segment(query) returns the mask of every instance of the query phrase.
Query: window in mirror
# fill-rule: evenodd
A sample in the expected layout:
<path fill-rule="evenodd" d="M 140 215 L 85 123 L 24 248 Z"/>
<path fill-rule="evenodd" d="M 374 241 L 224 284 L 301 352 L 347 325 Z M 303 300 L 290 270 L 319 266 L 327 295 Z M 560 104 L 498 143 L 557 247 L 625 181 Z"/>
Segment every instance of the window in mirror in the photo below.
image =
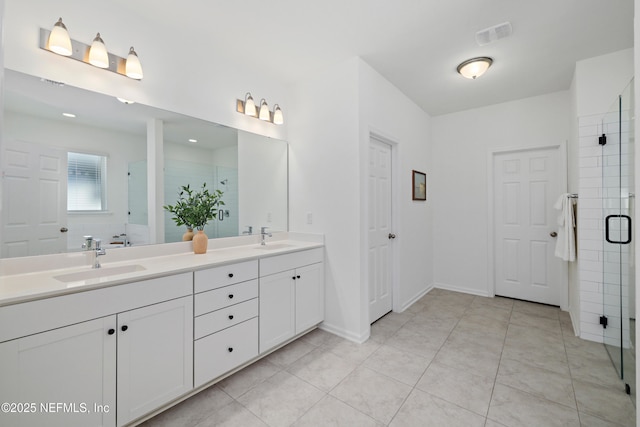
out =
<path fill-rule="evenodd" d="M 72 152 L 68 152 L 68 178 L 67 187 L 68 191 L 67 206 L 67 211 L 106 211 L 106 170 L 107 160 L 105 156 L 96 155 Z"/>

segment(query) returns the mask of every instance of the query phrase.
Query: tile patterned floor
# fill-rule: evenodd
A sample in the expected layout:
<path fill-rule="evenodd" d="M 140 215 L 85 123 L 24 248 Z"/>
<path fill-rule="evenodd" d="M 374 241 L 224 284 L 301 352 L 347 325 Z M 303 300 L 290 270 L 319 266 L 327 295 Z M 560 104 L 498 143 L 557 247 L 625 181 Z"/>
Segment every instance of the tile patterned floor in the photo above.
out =
<path fill-rule="evenodd" d="M 403 313 L 391 313 L 372 325 L 371 339 L 359 345 L 320 330 L 316 330 L 245 369 L 144 423 L 145 427 L 166 426 L 195 427 L 218 426 L 297 426 L 448 426 L 508 427 L 524 426 L 635 426 L 635 408 L 626 394 L 602 345 L 574 337 L 568 314 L 551 307 L 501 298 L 486 298 L 435 289 Z"/>

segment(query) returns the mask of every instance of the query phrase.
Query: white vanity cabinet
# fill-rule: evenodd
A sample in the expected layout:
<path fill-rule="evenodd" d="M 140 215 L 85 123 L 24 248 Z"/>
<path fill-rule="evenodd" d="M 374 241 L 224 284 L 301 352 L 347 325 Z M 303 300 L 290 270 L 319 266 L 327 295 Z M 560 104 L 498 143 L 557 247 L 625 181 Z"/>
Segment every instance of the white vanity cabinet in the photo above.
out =
<path fill-rule="evenodd" d="M 194 387 L 203 385 L 240 366 L 258 355 L 258 261 L 254 260 L 204 270 L 196 271 L 194 275 L 194 300 L 195 313 L 194 325 Z"/>
<path fill-rule="evenodd" d="M 0 368 L 0 401 L 21 405 L 35 403 L 35 413 L 0 414 L 0 425 L 33 426 L 106 426 L 123 425 L 192 390 L 193 324 L 192 273 L 170 276 L 18 304 L 0 307 Z"/>
<path fill-rule="evenodd" d="M 260 259 L 260 315 L 259 319 L 260 329 L 260 354 L 267 351 L 322 322 L 324 318 L 324 273 L 323 252 L 322 248 L 308 250 Z"/>

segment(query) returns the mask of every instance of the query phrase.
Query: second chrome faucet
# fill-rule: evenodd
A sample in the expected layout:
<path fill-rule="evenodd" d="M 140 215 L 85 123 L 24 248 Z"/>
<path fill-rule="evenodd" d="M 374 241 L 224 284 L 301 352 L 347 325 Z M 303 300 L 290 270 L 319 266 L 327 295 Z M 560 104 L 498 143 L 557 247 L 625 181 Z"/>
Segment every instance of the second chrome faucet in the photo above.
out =
<path fill-rule="evenodd" d="M 267 233 L 266 230 L 270 227 L 261 227 L 261 245 L 266 245 L 265 238 L 266 236 L 271 237 L 272 237 L 272 235 L 271 233 Z"/>

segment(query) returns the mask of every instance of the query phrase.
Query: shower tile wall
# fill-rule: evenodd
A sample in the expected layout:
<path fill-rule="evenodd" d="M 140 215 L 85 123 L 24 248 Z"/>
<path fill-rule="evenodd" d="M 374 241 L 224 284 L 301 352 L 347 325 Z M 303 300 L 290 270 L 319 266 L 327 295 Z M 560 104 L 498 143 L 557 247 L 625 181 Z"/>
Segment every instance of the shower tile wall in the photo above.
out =
<path fill-rule="evenodd" d="M 603 343 L 603 329 L 599 322 L 600 316 L 604 314 L 603 302 L 611 308 L 606 309 L 609 317 L 608 336 L 620 337 L 620 319 L 610 314 L 619 312 L 621 290 L 623 299 L 628 299 L 628 276 L 622 275 L 622 290 L 620 286 L 619 245 L 604 245 L 604 221 L 603 206 L 603 198 L 620 196 L 618 172 L 620 162 L 617 149 L 608 150 L 603 157 L 601 147 L 598 143 L 598 137 L 604 133 L 609 135 L 609 143 L 618 145 L 618 113 L 610 115 L 600 114 L 578 118 L 579 133 L 579 195 L 577 220 L 578 228 L 578 262 L 580 286 L 580 334 L 582 338 Z M 624 156 L 630 149 L 630 145 L 626 142 L 624 131 L 628 132 L 628 120 L 623 119 L 623 143 L 621 147 Z M 629 164 L 622 164 L 623 181 L 629 170 Z M 619 201 L 609 207 L 616 209 L 610 213 L 618 213 Z M 628 307 L 627 301 L 623 301 L 623 307 Z M 623 252 L 630 248 L 623 245 Z M 628 324 L 623 329 L 628 332 Z M 626 191 L 623 184 L 622 194 Z M 623 272 L 628 269 L 623 265 Z M 629 337 L 624 337 L 627 344 Z M 625 312 L 623 317 L 629 319 Z M 629 203 L 627 198 L 623 203 Z"/>

